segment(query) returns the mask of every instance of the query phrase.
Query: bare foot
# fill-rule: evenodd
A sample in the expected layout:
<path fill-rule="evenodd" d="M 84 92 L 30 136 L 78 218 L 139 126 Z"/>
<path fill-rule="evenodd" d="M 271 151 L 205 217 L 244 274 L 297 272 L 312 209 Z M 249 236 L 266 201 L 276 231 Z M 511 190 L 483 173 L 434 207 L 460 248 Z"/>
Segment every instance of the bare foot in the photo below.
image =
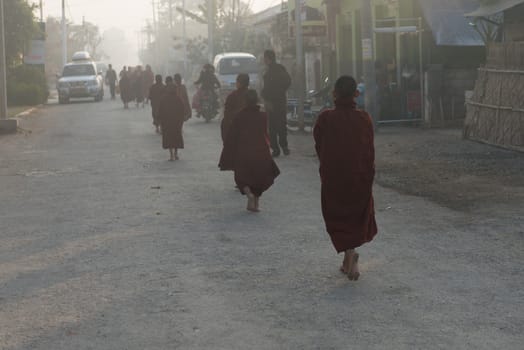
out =
<path fill-rule="evenodd" d="M 253 212 L 257 212 L 256 205 L 256 198 L 252 192 L 251 192 L 250 188 L 246 186 L 244 189 L 244 193 L 245 193 L 248 199 L 247 208 L 247 210 Z"/>
<path fill-rule="evenodd" d="M 347 275 L 350 280 L 358 280 L 360 275 L 358 267 L 359 254 L 353 249 L 350 249 L 345 252 L 343 263 L 340 269 L 340 271 Z"/>
<path fill-rule="evenodd" d="M 345 254 L 344 257 L 342 264 L 340 268 L 340 271 L 345 274 L 347 275 L 349 271 L 348 268 L 348 263 L 347 254 Z"/>
<path fill-rule="evenodd" d="M 359 269 L 358 266 L 359 254 L 355 252 L 352 256 L 352 262 L 348 272 L 348 278 L 351 280 L 357 281 L 359 279 L 360 275 Z"/>

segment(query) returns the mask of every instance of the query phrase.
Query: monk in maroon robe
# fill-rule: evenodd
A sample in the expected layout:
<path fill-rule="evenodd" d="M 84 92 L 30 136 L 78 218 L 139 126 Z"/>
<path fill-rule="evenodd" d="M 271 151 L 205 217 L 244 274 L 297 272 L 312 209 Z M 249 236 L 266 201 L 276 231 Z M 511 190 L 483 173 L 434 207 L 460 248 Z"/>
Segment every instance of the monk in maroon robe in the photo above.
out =
<path fill-rule="evenodd" d="M 370 115 L 364 111 L 356 109 L 355 99 L 358 95 L 356 82 L 352 77 L 344 76 L 337 80 L 334 91 L 335 103 L 335 109 L 324 112 L 319 117 L 314 129 L 314 136 L 316 144 L 316 150 L 320 161 L 321 193 L 322 211 L 327 230 L 334 246 L 338 253 L 345 253 L 343 264 L 341 270 L 348 275 L 350 280 L 357 280 L 360 275 L 358 268 L 358 260 L 359 256 L 355 249 L 372 240 L 377 233 L 377 228 L 374 212 L 374 204 L 372 192 L 375 171 L 374 162 L 374 138 L 373 125 Z"/>
<path fill-rule="evenodd" d="M 186 86 L 182 83 L 182 78 L 180 74 L 175 74 L 174 77 L 174 83 L 177 88 L 177 92 L 184 105 L 184 120 L 186 121 L 190 119 L 192 115 L 192 111 L 190 103 Z"/>
<path fill-rule="evenodd" d="M 160 102 L 159 113 L 162 135 L 162 144 L 164 149 L 169 149 L 170 153 L 170 161 L 178 160 L 178 150 L 184 148 L 184 141 L 182 133 L 183 124 L 185 120 L 184 111 L 184 104 L 178 95 L 176 86 L 173 83 L 172 77 L 167 77 L 166 80 L 167 84 L 165 89 L 165 93 Z"/>
<path fill-rule="evenodd" d="M 224 143 L 228 132 L 234 119 L 240 111 L 244 109 L 246 105 L 246 95 L 248 90 L 250 79 L 248 74 L 238 74 L 236 81 L 236 90 L 231 93 L 226 99 L 224 106 L 224 116 L 221 123 L 221 134 L 223 143 Z"/>
<path fill-rule="evenodd" d="M 260 111 L 256 90 L 249 90 L 246 94 L 246 107 L 234 118 L 227 134 L 219 165 L 221 171 L 234 170 L 235 181 L 242 194 L 248 197 L 247 210 L 254 212 L 259 212 L 259 199 L 264 191 L 269 189 L 280 172 L 271 155 L 267 130 L 268 117 L 266 113 Z"/>
<path fill-rule="evenodd" d="M 159 113 L 160 107 L 160 102 L 165 92 L 165 85 L 163 84 L 162 75 L 156 75 L 155 80 L 156 82 L 151 87 L 148 94 L 148 97 L 150 101 L 152 110 L 153 124 L 156 128 L 156 132 L 160 134 L 161 133 L 160 126 L 160 117 Z"/>

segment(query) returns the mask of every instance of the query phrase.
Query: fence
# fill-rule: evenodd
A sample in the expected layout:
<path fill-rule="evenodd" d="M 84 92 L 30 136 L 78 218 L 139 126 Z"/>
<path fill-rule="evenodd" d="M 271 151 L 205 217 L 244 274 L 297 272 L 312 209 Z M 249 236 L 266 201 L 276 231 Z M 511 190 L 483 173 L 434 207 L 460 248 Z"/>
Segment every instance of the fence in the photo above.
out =
<path fill-rule="evenodd" d="M 518 150 L 524 151 L 524 43 L 503 43 L 490 45 L 486 65 L 480 68 L 478 77 L 472 97 L 467 103 L 467 114 L 464 129 L 464 137 L 470 139 Z"/>

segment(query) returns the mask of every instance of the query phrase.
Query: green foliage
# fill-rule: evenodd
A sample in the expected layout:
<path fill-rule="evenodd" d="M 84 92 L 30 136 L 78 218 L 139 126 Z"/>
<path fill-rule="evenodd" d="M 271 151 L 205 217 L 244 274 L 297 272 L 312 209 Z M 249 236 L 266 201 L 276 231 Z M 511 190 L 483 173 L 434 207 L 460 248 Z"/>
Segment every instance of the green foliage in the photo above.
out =
<path fill-rule="evenodd" d="M 45 75 L 41 68 L 36 66 L 20 65 L 8 70 L 7 89 L 7 97 L 9 106 L 24 105 L 35 105 L 43 103 L 47 100 L 49 94 Z"/>
<path fill-rule="evenodd" d="M 6 41 L 6 56 L 8 68 L 21 63 L 22 55 L 31 40 L 43 34 L 42 33 L 35 20 L 33 12 L 35 5 L 30 5 L 24 0 L 10 0 L 8 1 L 4 1 L 4 9 Z"/>
<path fill-rule="evenodd" d="M 214 0 L 213 16 L 214 46 L 216 52 L 247 51 L 243 46 L 245 41 L 247 29 L 243 21 L 252 13 L 249 1 L 235 0 Z M 208 14 L 207 1 L 202 4 L 198 5 L 196 11 L 185 11 L 187 17 L 199 23 L 208 24 Z M 184 12 L 182 8 L 178 7 L 175 9 L 180 13 Z"/>

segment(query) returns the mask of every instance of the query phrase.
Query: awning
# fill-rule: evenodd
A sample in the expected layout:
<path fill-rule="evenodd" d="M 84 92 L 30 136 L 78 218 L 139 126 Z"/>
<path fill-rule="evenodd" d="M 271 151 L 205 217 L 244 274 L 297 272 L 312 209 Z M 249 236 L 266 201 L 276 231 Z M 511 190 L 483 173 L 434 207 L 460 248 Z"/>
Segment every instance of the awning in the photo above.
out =
<path fill-rule="evenodd" d="M 484 46 L 484 41 L 477 31 L 469 25 L 469 21 L 465 16 L 465 14 L 478 8 L 478 1 L 474 0 L 419 0 L 425 19 L 429 26 L 433 34 L 436 44 L 440 46 Z"/>
<path fill-rule="evenodd" d="M 465 14 L 466 17 L 485 17 L 493 15 L 501 12 L 516 6 L 524 3 L 524 0 L 500 0 L 491 4 L 483 5 L 475 11 Z"/>

